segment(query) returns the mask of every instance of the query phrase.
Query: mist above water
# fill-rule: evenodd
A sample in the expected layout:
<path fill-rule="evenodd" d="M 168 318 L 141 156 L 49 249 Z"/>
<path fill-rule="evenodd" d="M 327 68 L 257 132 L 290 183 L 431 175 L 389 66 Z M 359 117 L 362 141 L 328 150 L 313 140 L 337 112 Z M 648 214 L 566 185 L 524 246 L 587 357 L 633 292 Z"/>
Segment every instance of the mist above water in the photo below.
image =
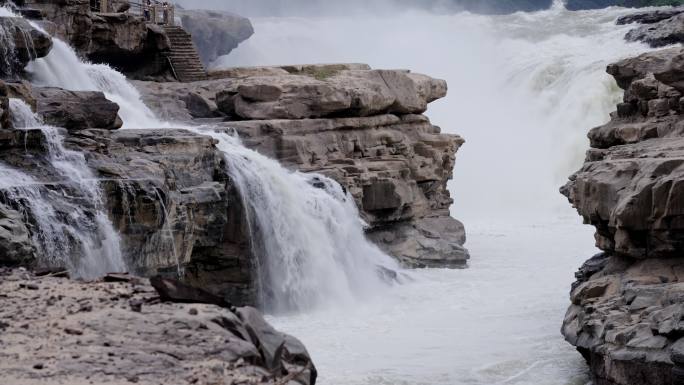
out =
<path fill-rule="evenodd" d="M 177 0 L 176 3 L 188 8 L 200 8 L 220 10 L 234 12 L 244 16 L 254 17 L 275 16 L 279 17 L 292 16 L 345 16 L 370 14 L 379 15 L 386 15 L 403 10 L 420 10 L 438 13 L 450 13 L 464 11 L 471 11 L 488 14 L 503 14 L 518 11 L 531 11 L 545 9 L 552 5 L 553 0 L 515 0 L 511 1 L 493 0 L 375 0 L 371 1 L 363 0 L 332 1 L 328 0 L 232 0 L 228 2 L 221 0 Z"/>
<path fill-rule="evenodd" d="M 647 49 L 640 44 L 624 42 L 622 38 L 630 26 L 615 26 L 615 19 L 629 10 L 615 8 L 597 11 L 569 12 L 557 3 L 551 10 L 534 13 L 520 13 L 502 16 L 485 16 L 466 13 L 439 15 L 422 11 L 399 11 L 386 16 L 254 18 L 256 34 L 229 55 L 217 60 L 215 67 L 306 63 L 365 62 L 376 68 L 405 68 L 447 80 L 450 88 L 448 97 L 430 105 L 428 115 L 443 131 L 463 135 L 467 142 L 458 154 L 454 180 L 451 190 L 456 200 L 453 214 L 467 220 L 472 218 L 531 215 L 544 217 L 555 212 L 568 213 L 567 204 L 557 190 L 580 165 L 588 145 L 586 134 L 590 128 L 606 122 L 621 94 L 613 79 L 604 72 L 607 64 Z"/>
<path fill-rule="evenodd" d="M 404 68 L 448 80 L 449 96 L 429 106 L 428 116 L 445 132 L 463 135 L 467 141 L 457 156 L 454 181 L 449 187 L 456 201 L 451 213 L 466 223 L 472 259 L 468 271 L 427 270 L 414 272 L 415 282 L 392 290 L 387 295 L 352 308 L 271 318 L 275 325 L 302 338 L 316 360 L 323 384 L 524 384 L 555 385 L 586 384 L 588 378 L 584 361 L 562 338 L 558 332 L 568 301 L 567 294 L 576 268 L 595 252 L 592 227 L 584 226 L 557 189 L 581 166 L 588 143 L 586 135 L 590 128 L 605 123 L 623 94 L 605 70 L 607 64 L 648 50 L 645 46 L 622 40 L 630 26 L 615 26 L 616 17 L 633 11 L 617 8 L 569 13 L 558 0 L 546 11 L 489 17 L 467 13 L 437 13 L 432 10 L 389 7 L 383 12 L 361 10 L 278 17 L 252 18 L 256 34 L 229 55 L 216 61 L 214 67 L 345 62 L 365 62 L 376 68 Z"/>

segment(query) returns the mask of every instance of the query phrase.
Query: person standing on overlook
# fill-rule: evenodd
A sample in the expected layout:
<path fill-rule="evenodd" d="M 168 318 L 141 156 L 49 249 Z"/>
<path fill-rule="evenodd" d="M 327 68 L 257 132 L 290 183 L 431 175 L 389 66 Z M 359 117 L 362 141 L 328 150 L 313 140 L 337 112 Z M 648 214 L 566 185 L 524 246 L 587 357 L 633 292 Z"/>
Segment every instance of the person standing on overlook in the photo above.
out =
<path fill-rule="evenodd" d="M 143 14 L 146 21 L 150 21 L 151 19 L 151 0 L 144 0 L 143 3 Z"/>

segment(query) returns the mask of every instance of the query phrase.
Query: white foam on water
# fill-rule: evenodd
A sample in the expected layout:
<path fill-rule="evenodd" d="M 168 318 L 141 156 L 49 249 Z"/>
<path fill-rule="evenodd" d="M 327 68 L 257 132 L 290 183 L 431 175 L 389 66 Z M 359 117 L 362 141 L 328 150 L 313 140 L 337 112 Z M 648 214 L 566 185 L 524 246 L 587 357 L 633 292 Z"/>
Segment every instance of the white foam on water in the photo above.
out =
<path fill-rule="evenodd" d="M 277 313 L 350 306 L 367 297 L 385 292 L 393 280 L 389 271 L 400 271 L 398 264 L 365 238 L 363 225 L 353 199 L 339 184 L 324 176 L 288 171 L 276 161 L 244 147 L 237 137 L 205 128 L 196 132 L 211 136 L 218 140 L 217 146 L 223 153 L 229 166 L 228 171 L 232 181 L 237 185 L 248 213 L 253 249 L 257 258 L 261 301 L 266 310 Z"/>
<path fill-rule="evenodd" d="M 118 104 L 120 108 L 119 113 L 124 123 L 124 128 L 163 128 L 168 126 L 158 126 L 163 123 L 157 119 L 152 111 L 145 105 L 139 92 L 134 86 L 130 84 L 124 75 L 106 65 L 86 63 L 79 59 L 73 48 L 59 39 L 53 37 L 53 48 L 47 56 L 36 60 L 29 63 L 27 70 L 34 85 L 58 87 L 75 91 L 102 91 L 108 99 Z"/>
<path fill-rule="evenodd" d="M 10 107 L 13 119 L 13 126 L 18 129 L 39 129 L 43 134 L 48 149 L 47 154 L 51 164 L 68 184 L 75 187 L 80 196 L 69 199 L 52 197 L 64 201 L 69 210 L 66 217 L 58 214 L 50 197 L 51 192 L 45 189 L 36 188 L 39 184 L 28 175 L 19 175 L 20 171 L 3 170 L 1 186 L 7 191 L 11 191 L 15 200 L 23 198 L 27 200 L 31 216 L 36 218 L 37 230 L 34 235 L 38 238 L 37 244 L 41 249 L 41 257 L 50 262 L 65 265 L 76 277 L 95 278 L 110 272 L 122 272 L 127 271 L 120 247 L 120 238 L 105 210 L 105 203 L 98 181 L 88 166 L 83 154 L 78 152 L 66 149 L 63 144 L 64 137 L 60 129 L 43 124 L 24 101 L 17 99 L 10 99 Z M 92 208 L 91 212 L 83 206 L 86 201 Z"/>

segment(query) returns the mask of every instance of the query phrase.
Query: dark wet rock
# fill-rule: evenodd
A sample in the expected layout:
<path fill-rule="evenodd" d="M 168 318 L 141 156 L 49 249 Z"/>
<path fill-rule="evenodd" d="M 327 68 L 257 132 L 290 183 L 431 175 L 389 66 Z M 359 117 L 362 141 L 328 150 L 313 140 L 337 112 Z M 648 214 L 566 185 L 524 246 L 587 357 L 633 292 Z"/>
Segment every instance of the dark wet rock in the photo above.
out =
<path fill-rule="evenodd" d="M 72 130 L 78 130 L 92 128 L 97 128 L 113 130 L 121 127 L 123 123 L 118 114 L 119 108 L 117 104 L 106 99 L 102 92 L 90 91 L 69 91 L 57 88 L 34 88 L 33 96 L 36 101 L 36 112 L 43 120 L 47 124 Z"/>
<path fill-rule="evenodd" d="M 130 76 L 141 77 L 160 75 L 167 71 L 165 57 L 170 51 L 170 41 L 163 28 L 156 25 L 148 24 L 141 17 L 127 13 L 114 13 L 110 14 L 94 14 L 92 21 L 91 40 L 86 53 L 87 57 L 94 62 L 109 64 Z"/>
<path fill-rule="evenodd" d="M 618 25 L 622 25 L 635 23 L 642 24 L 653 24 L 664 20 L 669 19 L 682 13 L 684 13 L 684 7 L 676 7 L 668 9 L 660 9 L 653 11 L 640 12 L 619 17 L 616 22 Z"/>
<path fill-rule="evenodd" d="M 199 52 L 201 58 L 205 65 L 208 65 L 220 56 L 227 55 L 241 43 L 253 35 L 254 31 L 251 23 L 248 19 L 232 13 L 209 10 L 177 10 L 177 15 L 180 16 L 183 28 L 191 34 Z"/>
<path fill-rule="evenodd" d="M 50 51 L 52 47 L 52 38 L 47 34 L 31 25 L 27 20 L 16 17 L 0 17 L 0 74 L 4 77 L 12 77 L 21 71 L 31 60 L 46 56 Z"/>
<path fill-rule="evenodd" d="M 624 38 L 628 41 L 636 41 L 643 42 L 655 48 L 684 42 L 684 16 L 681 12 L 677 15 L 652 24 L 646 24 L 638 27 L 628 32 Z"/>
<path fill-rule="evenodd" d="M 161 129 L 157 130 L 122 130 L 116 131 L 84 130 L 74 134 L 67 141 L 68 145 L 87 153 L 89 163 L 103 178 L 102 186 L 108 199 L 108 205 L 115 227 L 121 235 L 124 255 L 137 256 L 129 265 L 135 272 L 148 276 L 159 274 L 170 276 L 180 274 L 186 284 L 199 287 L 235 304 L 255 303 L 255 280 L 248 234 L 241 201 L 235 188 L 228 179 L 223 156 L 215 146 L 214 139 L 183 130 Z"/>
<path fill-rule="evenodd" d="M 130 5 L 128 1 L 110 1 L 108 12 L 98 13 L 92 12 L 90 0 L 47 1 L 37 0 L 27 0 L 25 5 L 41 12 L 43 19 L 39 23 L 51 33 L 70 44 L 82 56 L 95 63 L 106 63 L 129 75 L 138 78 L 164 79 L 171 76 L 166 56 L 170 49 L 169 40 L 162 27 L 146 23 L 143 17 L 133 12 L 124 12 Z"/>
<path fill-rule="evenodd" d="M 78 383 L 123 383 L 156 384 L 160 383 L 189 384 L 210 384 L 232 381 L 239 383 L 315 385 L 316 370 L 304 346 L 295 338 L 274 330 L 254 308 L 237 308 L 235 312 L 214 305 L 198 304 L 154 303 L 155 291 L 143 279 L 138 284 L 97 282 L 86 283 L 50 277 L 38 277 L 16 270 L 4 272 L 0 285 L 0 316 L 4 336 L 0 340 L 0 369 L 7 384 L 35 383 L 37 371 L 51 382 Z M 33 296 L 27 296 L 14 288 L 26 283 L 37 284 L 43 288 Z M 71 311 L 87 300 L 93 308 L 88 312 Z M 47 295 L 59 296 L 59 302 L 51 306 L 45 302 Z M 128 305 L 133 302 L 144 303 L 138 311 L 132 311 Z M 30 314 L 22 309 L 31 309 Z"/>
<path fill-rule="evenodd" d="M 227 308 L 233 307 L 222 298 L 200 289 L 183 283 L 174 279 L 155 276 L 150 279 L 151 284 L 159 294 L 161 300 L 178 303 L 198 303 L 211 304 Z"/>
<path fill-rule="evenodd" d="M 0 80 L 0 129 L 6 129 L 10 128 L 11 122 L 11 118 L 9 104 L 9 100 L 8 96 L 9 90 L 7 87 L 6 83 Z"/>
<path fill-rule="evenodd" d="M 21 212 L 5 204 L 0 203 L 0 265 L 7 266 L 18 266 L 31 264 L 36 258 L 36 250 L 29 231 L 25 223 Z"/>

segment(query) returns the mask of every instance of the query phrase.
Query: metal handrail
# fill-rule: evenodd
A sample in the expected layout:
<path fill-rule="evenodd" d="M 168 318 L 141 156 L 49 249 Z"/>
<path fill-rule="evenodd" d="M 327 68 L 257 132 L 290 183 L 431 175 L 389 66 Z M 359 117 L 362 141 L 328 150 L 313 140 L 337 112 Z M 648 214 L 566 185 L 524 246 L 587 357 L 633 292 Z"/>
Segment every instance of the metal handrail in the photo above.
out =
<path fill-rule="evenodd" d="M 166 3 L 166 6 L 163 2 L 156 0 L 149 0 L 149 5 L 142 2 L 129 1 L 130 7 L 126 12 L 133 10 L 134 13 L 142 15 L 146 20 L 148 22 L 156 24 L 173 26 L 175 23 L 175 5 L 171 3 Z M 109 0 L 97 0 L 97 6 L 91 5 L 91 10 L 95 12 L 101 12 L 104 8 L 105 12 L 109 10 Z"/>

